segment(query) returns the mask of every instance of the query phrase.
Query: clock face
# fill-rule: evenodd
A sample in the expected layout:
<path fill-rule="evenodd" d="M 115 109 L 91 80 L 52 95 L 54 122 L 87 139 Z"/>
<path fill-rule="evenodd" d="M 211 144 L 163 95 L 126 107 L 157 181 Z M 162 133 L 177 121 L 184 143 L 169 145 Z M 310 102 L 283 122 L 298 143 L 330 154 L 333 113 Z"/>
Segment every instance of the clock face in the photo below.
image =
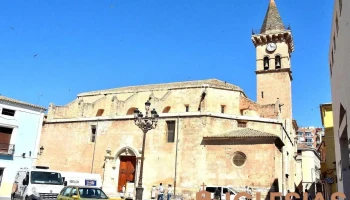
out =
<path fill-rule="evenodd" d="M 271 43 L 267 44 L 267 48 L 266 46 L 267 51 L 271 52 L 276 50 L 277 46 L 275 43 Z"/>

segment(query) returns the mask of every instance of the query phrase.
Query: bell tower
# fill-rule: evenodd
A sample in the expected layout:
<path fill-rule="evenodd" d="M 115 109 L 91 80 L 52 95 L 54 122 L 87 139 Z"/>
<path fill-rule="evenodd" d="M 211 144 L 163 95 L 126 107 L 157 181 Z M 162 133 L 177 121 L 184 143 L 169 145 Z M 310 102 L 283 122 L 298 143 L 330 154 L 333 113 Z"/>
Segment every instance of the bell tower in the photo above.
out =
<path fill-rule="evenodd" d="M 256 66 L 257 88 L 257 103 L 261 105 L 274 104 L 279 100 L 280 106 L 281 117 L 285 119 L 287 118 L 292 120 L 292 91 L 291 84 L 292 80 L 291 63 L 291 54 L 294 50 L 294 47 L 292 35 L 290 28 L 285 28 L 274 0 L 270 0 L 266 14 L 260 32 L 252 32 L 252 40 L 256 50 Z"/>

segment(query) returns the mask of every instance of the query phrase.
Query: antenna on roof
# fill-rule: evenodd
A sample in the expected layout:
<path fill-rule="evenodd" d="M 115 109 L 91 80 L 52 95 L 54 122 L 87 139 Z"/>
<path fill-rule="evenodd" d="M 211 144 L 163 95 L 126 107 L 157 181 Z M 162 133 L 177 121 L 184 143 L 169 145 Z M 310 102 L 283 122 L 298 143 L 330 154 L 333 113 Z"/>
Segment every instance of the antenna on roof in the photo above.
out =
<path fill-rule="evenodd" d="M 37 104 L 39 104 L 40 97 L 43 95 L 39 93 L 38 98 Z"/>

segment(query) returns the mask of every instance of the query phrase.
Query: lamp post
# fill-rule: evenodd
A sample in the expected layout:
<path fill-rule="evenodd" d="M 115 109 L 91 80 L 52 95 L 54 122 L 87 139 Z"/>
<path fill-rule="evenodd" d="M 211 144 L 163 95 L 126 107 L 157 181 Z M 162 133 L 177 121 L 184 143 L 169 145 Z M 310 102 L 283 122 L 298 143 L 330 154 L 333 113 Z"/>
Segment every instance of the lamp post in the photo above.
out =
<path fill-rule="evenodd" d="M 143 170 L 144 154 L 145 148 L 146 134 L 148 131 L 156 128 L 159 117 L 159 116 L 154 108 L 151 112 L 151 116 L 148 116 L 148 115 L 150 108 L 151 103 L 149 102 L 150 98 L 145 104 L 145 116 L 136 108 L 134 111 L 134 117 L 135 125 L 139 127 L 143 132 L 143 142 L 142 146 L 140 170 L 138 185 L 136 188 L 136 200 L 142 200 L 143 191 L 142 182 L 143 174 Z"/>

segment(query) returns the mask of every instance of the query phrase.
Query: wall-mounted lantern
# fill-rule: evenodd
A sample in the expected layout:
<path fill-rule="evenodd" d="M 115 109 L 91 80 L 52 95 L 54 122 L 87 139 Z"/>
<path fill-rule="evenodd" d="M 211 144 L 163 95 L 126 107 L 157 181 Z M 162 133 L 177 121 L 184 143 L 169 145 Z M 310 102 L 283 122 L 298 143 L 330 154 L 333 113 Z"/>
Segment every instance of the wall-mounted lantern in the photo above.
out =
<path fill-rule="evenodd" d="M 39 151 L 38 155 L 42 155 L 43 151 L 44 151 L 44 147 L 42 145 L 39 150 Z"/>

